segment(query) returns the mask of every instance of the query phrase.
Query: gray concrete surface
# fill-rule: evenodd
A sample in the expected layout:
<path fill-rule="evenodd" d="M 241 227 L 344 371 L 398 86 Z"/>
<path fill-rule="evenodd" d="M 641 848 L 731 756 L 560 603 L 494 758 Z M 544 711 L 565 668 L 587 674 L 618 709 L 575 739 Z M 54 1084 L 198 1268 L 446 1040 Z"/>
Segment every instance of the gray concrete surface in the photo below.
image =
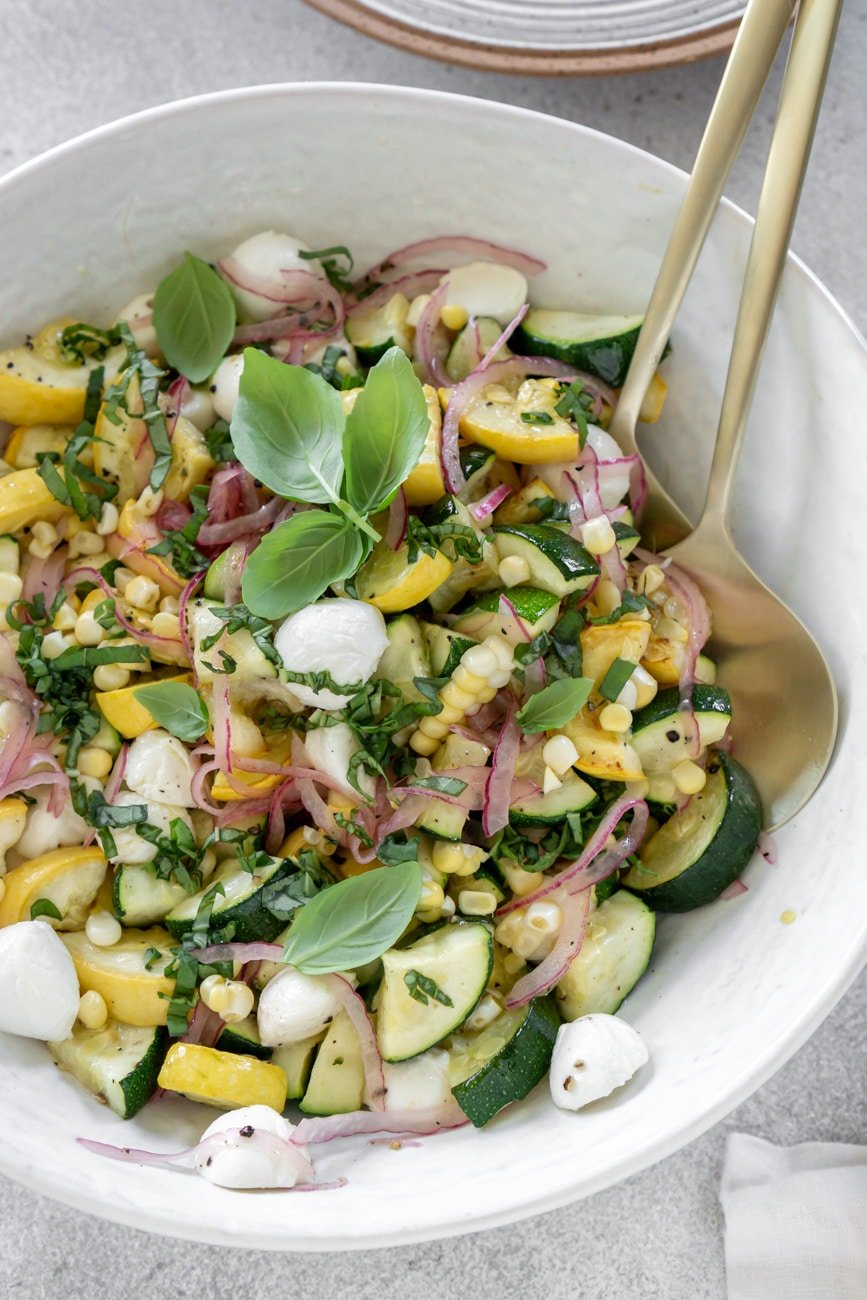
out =
<path fill-rule="evenodd" d="M 215 1249 L 156 1239 L 76 1214 L 0 1180 L 0 1297 L 12 1300 L 165 1300 L 323 1296 L 330 1300 L 449 1300 L 471 1294 L 482 1300 L 504 1295 L 529 1300 L 627 1300 L 638 1296 L 680 1300 L 717 1300 L 725 1294 L 721 1220 L 717 1191 L 726 1131 L 739 1128 L 784 1144 L 807 1140 L 865 1141 L 863 1067 L 867 1045 L 867 980 L 862 979 L 808 1044 L 761 1090 L 715 1129 L 660 1165 L 586 1202 L 512 1227 L 451 1241 L 352 1256 L 280 1256 Z M 416 59 L 346 32 L 295 0 L 125 0 L 0 0 L 0 172 L 93 125 L 173 98 L 245 84 L 316 79 L 380 81 L 446 89 L 509 101 L 596 126 L 688 167 L 720 75 L 721 61 L 622 79 L 548 81 L 478 74 Z M 793 245 L 864 330 L 867 325 L 867 260 L 863 244 L 863 212 L 867 203 L 867 98 L 863 70 L 867 49 L 867 0 L 848 0 Z M 779 65 L 727 192 L 748 208 L 754 206 L 781 69 Z M 0 301 L 11 289 L 6 274 L 0 278 Z"/>

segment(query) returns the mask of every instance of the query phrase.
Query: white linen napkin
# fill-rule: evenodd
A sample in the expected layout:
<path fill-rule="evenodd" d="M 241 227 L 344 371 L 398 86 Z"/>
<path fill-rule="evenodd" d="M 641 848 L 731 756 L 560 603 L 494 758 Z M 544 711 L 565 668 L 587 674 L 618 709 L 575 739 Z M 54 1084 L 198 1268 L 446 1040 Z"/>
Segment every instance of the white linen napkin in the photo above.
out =
<path fill-rule="evenodd" d="M 865 1300 L 867 1296 L 867 1146 L 811 1142 L 783 1149 L 752 1135 L 733 1133 L 728 1138 L 720 1195 L 726 1221 L 725 1240 L 728 1300 Z"/>

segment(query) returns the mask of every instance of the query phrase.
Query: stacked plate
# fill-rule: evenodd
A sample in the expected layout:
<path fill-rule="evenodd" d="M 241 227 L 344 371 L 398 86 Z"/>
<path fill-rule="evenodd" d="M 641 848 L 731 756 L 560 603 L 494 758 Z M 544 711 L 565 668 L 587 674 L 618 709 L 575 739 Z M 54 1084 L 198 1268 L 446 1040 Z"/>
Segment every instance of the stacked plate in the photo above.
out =
<path fill-rule="evenodd" d="M 421 54 L 472 67 L 504 71 L 549 74 L 622 72 L 691 61 L 729 48 L 746 5 L 742 0 L 307 0 L 318 9 L 368 35 Z"/>

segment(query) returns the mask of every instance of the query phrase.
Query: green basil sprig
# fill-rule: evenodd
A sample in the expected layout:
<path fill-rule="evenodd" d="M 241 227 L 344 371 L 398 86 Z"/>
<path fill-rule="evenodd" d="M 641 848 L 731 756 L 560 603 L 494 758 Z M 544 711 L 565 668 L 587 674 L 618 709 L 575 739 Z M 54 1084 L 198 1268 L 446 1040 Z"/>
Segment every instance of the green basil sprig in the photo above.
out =
<path fill-rule="evenodd" d="M 154 297 L 153 322 L 162 353 L 171 366 L 193 383 L 201 382 L 211 374 L 224 355 L 231 341 L 236 321 L 235 304 L 227 284 L 208 264 L 187 252 L 182 262 L 160 282 Z"/>
<path fill-rule="evenodd" d="M 401 935 L 411 920 L 421 894 L 422 872 L 418 862 L 408 861 L 395 866 L 378 868 L 329 887 L 310 899 L 296 915 L 285 943 L 284 960 L 306 974 L 322 974 L 355 969 L 381 956 Z"/>
<path fill-rule="evenodd" d="M 245 604 L 254 613 L 273 618 L 282 617 L 303 608 L 319 597 L 333 583 L 352 574 L 361 562 L 365 547 L 364 538 L 345 517 L 317 510 L 295 515 L 265 536 L 250 558 L 242 578 L 242 594 Z"/>
<path fill-rule="evenodd" d="M 367 517 L 387 504 L 421 456 L 429 424 L 423 390 L 409 360 L 399 348 L 391 348 L 370 372 L 351 413 L 346 416 L 338 393 L 318 375 L 302 367 L 286 365 L 255 349 L 246 349 L 237 402 L 230 427 L 236 455 L 247 470 L 279 495 L 310 504 L 331 506 L 330 512 L 312 511 L 294 517 L 266 536 L 250 557 L 241 583 L 245 603 L 256 615 L 277 620 L 311 602 L 335 582 L 352 575 L 365 556 L 368 544 L 362 534 L 374 541 L 380 540 Z"/>
<path fill-rule="evenodd" d="M 532 695 L 516 716 L 517 721 L 526 733 L 536 733 L 564 726 L 576 716 L 587 701 L 593 686 L 591 678 L 562 678 Z"/>
<path fill-rule="evenodd" d="M 201 738 L 206 732 L 209 721 L 208 710 L 197 691 L 187 683 L 166 681 L 147 684 L 136 688 L 134 692 L 136 698 L 148 711 L 157 723 L 172 735 L 187 743 L 191 743 Z"/>

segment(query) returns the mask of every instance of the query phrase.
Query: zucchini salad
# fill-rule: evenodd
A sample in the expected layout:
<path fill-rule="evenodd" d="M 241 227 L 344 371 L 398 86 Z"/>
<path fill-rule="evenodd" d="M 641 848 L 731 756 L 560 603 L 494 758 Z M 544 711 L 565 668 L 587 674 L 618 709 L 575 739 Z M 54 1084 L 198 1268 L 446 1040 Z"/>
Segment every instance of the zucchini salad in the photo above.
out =
<path fill-rule="evenodd" d="M 170 1155 L 80 1140 L 88 1150 L 119 1159 L 191 1169 L 226 1188 L 326 1188 L 314 1170 L 317 1144 L 358 1134 L 385 1145 L 469 1123 L 480 1128 L 547 1079 L 553 1105 L 573 1112 L 624 1085 L 649 1057 L 644 1042 L 617 1011 L 652 961 L 657 913 L 686 911 L 744 890 L 739 878 L 760 838 L 762 814 L 754 783 L 729 751 L 730 700 L 703 650 L 712 630 L 707 605 L 692 578 L 639 544 L 644 472 L 606 433 L 642 320 L 528 306 L 528 283 L 544 263 L 473 237 L 434 238 L 397 250 L 360 276 L 346 247 L 314 249 L 288 234 L 263 232 L 214 265 L 189 253 L 109 326 L 59 319 L 0 356 L 0 657 L 0 1031 L 42 1040 L 61 1070 L 124 1120 L 176 1093 L 202 1104 L 202 1141 Z M 666 384 L 656 375 L 641 418 L 658 419 Z"/>

